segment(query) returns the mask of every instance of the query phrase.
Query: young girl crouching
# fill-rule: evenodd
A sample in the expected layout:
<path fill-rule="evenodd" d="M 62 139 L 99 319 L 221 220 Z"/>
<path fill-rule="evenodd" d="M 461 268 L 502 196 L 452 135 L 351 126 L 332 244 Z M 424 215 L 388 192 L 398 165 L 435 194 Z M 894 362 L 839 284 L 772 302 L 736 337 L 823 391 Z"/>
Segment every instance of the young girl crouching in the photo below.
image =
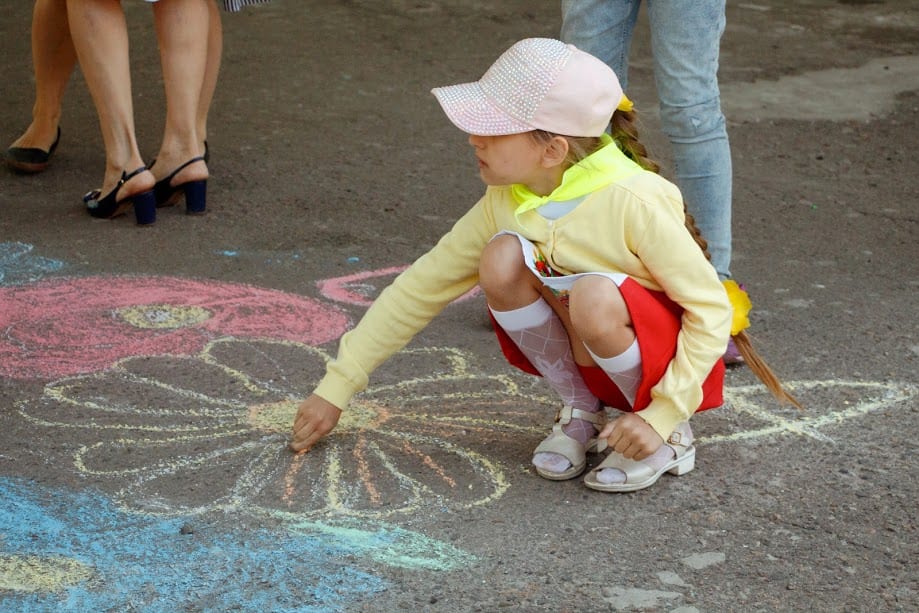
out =
<path fill-rule="evenodd" d="M 778 397 L 792 401 L 736 328 L 734 308 L 707 255 L 677 187 L 659 175 L 636 136 L 633 111 L 612 70 L 599 59 L 554 39 L 523 39 L 504 52 L 479 81 L 432 90 L 449 119 L 469 136 L 486 192 L 433 248 L 385 288 L 355 328 L 342 337 L 338 354 L 315 391 L 299 408 L 290 447 L 304 452 L 334 428 L 353 395 L 365 388 L 372 371 L 403 346 L 449 303 L 477 284 L 482 288 L 503 353 L 513 365 L 543 377 L 561 400 L 553 431 L 536 447 L 532 461 L 539 475 L 552 480 L 572 479 L 586 470 L 586 452 L 610 449 L 606 459 L 583 479 L 586 486 L 602 491 L 631 491 L 651 486 L 663 473 L 684 474 L 694 467 L 695 450 L 688 419 L 697 411 L 721 405 L 724 374 L 722 356 L 733 333 L 754 369 Z M 619 410 L 616 417 L 607 421 L 606 407 Z"/>

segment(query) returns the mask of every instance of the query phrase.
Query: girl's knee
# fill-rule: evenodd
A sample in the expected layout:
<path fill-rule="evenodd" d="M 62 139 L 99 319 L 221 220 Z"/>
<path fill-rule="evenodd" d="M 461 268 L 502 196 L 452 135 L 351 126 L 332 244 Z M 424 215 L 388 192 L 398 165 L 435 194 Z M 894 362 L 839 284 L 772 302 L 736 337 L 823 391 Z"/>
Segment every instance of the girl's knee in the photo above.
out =
<path fill-rule="evenodd" d="M 502 235 L 493 239 L 484 249 L 480 260 L 479 271 L 479 284 L 485 295 L 487 303 L 491 308 L 501 311 L 513 310 L 531 304 L 541 296 L 541 283 L 525 263 L 520 243 L 516 236 Z"/>
<path fill-rule="evenodd" d="M 589 344 L 591 339 L 602 338 L 631 323 L 631 318 L 626 304 L 615 282 L 608 278 L 600 275 L 588 275 L 575 282 L 570 292 L 569 301 L 569 312 L 572 324 L 581 338 Z"/>
<path fill-rule="evenodd" d="M 509 235 L 501 235 L 491 240 L 482 251 L 479 264 L 479 282 L 484 292 L 499 290 L 519 280 L 524 273 L 528 272 L 523 262 L 520 244 L 516 237 Z"/>

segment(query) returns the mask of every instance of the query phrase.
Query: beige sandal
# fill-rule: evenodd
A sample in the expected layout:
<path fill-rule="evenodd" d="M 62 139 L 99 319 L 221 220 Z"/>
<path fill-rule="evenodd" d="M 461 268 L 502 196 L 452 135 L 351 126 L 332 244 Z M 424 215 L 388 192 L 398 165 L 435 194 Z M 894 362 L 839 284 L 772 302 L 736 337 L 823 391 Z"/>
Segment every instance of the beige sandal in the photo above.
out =
<path fill-rule="evenodd" d="M 562 428 L 573 419 L 579 419 L 593 423 L 600 431 L 606 423 L 606 414 L 601 410 L 595 413 L 579 410 L 567 405 L 557 412 L 552 432 L 540 443 L 534 451 L 534 455 L 540 453 L 554 453 L 564 457 L 572 464 L 568 469 L 562 472 L 553 472 L 535 466 L 537 473 L 544 478 L 551 480 L 566 480 L 571 479 L 581 474 L 586 466 L 586 452 L 595 450 L 597 443 L 597 438 L 590 438 L 586 444 L 582 444 L 575 439 L 565 434 Z"/>
<path fill-rule="evenodd" d="M 664 444 L 675 451 L 675 457 L 658 470 L 643 462 L 627 459 L 617 452 L 611 452 L 601 463 L 585 476 L 584 483 L 587 487 L 595 490 L 609 492 L 631 492 L 646 488 L 654 484 L 663 473 L 667 472 L 679 476 L 687 473 L 694 469 L 695 449 L 690 440 L 678 431 L 674 431 Z M 598 480 L 597 473 L 605 468 L 614 468 L 623 472 L 626 478 L 625 482 L 617 483 L 604 483 Z M 606 440 L 600 442 L 599 451 L 603 450 L 606 446 Z M 686 439 L 686 443 L 680 442 Z"/>

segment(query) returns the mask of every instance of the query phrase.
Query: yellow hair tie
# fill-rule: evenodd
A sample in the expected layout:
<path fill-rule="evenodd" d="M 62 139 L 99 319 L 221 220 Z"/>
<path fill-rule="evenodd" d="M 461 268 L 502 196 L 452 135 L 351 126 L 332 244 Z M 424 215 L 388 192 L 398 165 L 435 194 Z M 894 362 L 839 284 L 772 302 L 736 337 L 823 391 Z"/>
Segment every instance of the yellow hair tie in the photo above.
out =
<path fill-rule="evenodd" d="M 632 101 L 623 93 L 622 97 L 618 105 L 616 110 L 626 112 L 631 112 L 634 108 Z"/>
<path fill-rule="evenodd" d="M 726 290 L 733 311 L 731 331 L 731 336 L 734 336 L 751 325 L 747 316 L 752 308 L 752 303 L 746 291 L 740 287 L 736 281 L 732 280 L 726 280 L 722 282 Z"/>

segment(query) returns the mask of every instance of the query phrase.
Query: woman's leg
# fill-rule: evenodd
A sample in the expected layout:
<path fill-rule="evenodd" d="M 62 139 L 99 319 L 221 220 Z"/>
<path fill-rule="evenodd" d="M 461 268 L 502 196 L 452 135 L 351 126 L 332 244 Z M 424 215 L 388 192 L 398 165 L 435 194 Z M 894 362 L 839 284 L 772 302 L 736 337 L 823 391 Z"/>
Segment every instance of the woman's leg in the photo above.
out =
<path fill-rule="evenodd" d="M 216 0 L 208 0 L 208 22 L 207 55 L 205 73 L 199 100 L 196 124 L 198 136 L 204 141 L 208 139 L 207 123 L 210 109 L 218 80 L 222 57 L 223 36 L 220 12 Z"/>
<path fill-rule="evenodd" d="M 660 100 L 661 125 L 672 145 L 676 180 L 688 207 L 708 245 L 712 263 L 721 279 L 730 278 L 732 205 L 732 159 L 725 119 L 721 107 L 718 73 L 721 37 L 726 26 L 725 0 L 688 0 L 681 2 L 657 1 L 649 3 L 648 11 L 655 68 L 655 81 Z"/>
<path fill-rule="evenodd" d="M 204 88 L 208 53 L 209 29 L 209 0 L 159 0 L 153 7 L 162 67 L 167 106 L 164 135 L 153 170 L 157 180 L 165 178 L 186 162 L 202 154 L 203 139 L 198 132 L 199 105 Z M 207 165 L 201 160 L 182 169 L 171 181 L 173 186 L 208 178 Z"/>
<path fill-rule="evenodd" d="M 35 75 L 35 100 L 32 113 L 32 121 L 25 132 L 13 143 L 11 147 L 36 148 L 48 151 L 56 139 L 64 93 L 76 62 L 76 56 L 67 19 L 66 0 L 36 0 L 34 7 L 31 34 L 33 67 Z"/>
<path fill-rule="evenodd" d="M 116 187 L 124 171 L 129 173 L 144 165 L 136 140 L 133 111 L 127 26 L 121 4 L 118 0 L 66 0 L 71 34 L 83 74 L 97 110 L 106 153 L 106 170 L 100 192 L 104 196 Z M 155 180 L 150 172 L 140 172 L 118 191 L 119 199 L 151 189 Z"/>
<path fill-rule="evenodd" d="M 561 0 L 562 23 L 559 36 L 564 42 L 572 44 L 602 60 L 615 72 L 623 88 L 627 89 L 630 45 L 641 2 L 640 0 Z"/>

